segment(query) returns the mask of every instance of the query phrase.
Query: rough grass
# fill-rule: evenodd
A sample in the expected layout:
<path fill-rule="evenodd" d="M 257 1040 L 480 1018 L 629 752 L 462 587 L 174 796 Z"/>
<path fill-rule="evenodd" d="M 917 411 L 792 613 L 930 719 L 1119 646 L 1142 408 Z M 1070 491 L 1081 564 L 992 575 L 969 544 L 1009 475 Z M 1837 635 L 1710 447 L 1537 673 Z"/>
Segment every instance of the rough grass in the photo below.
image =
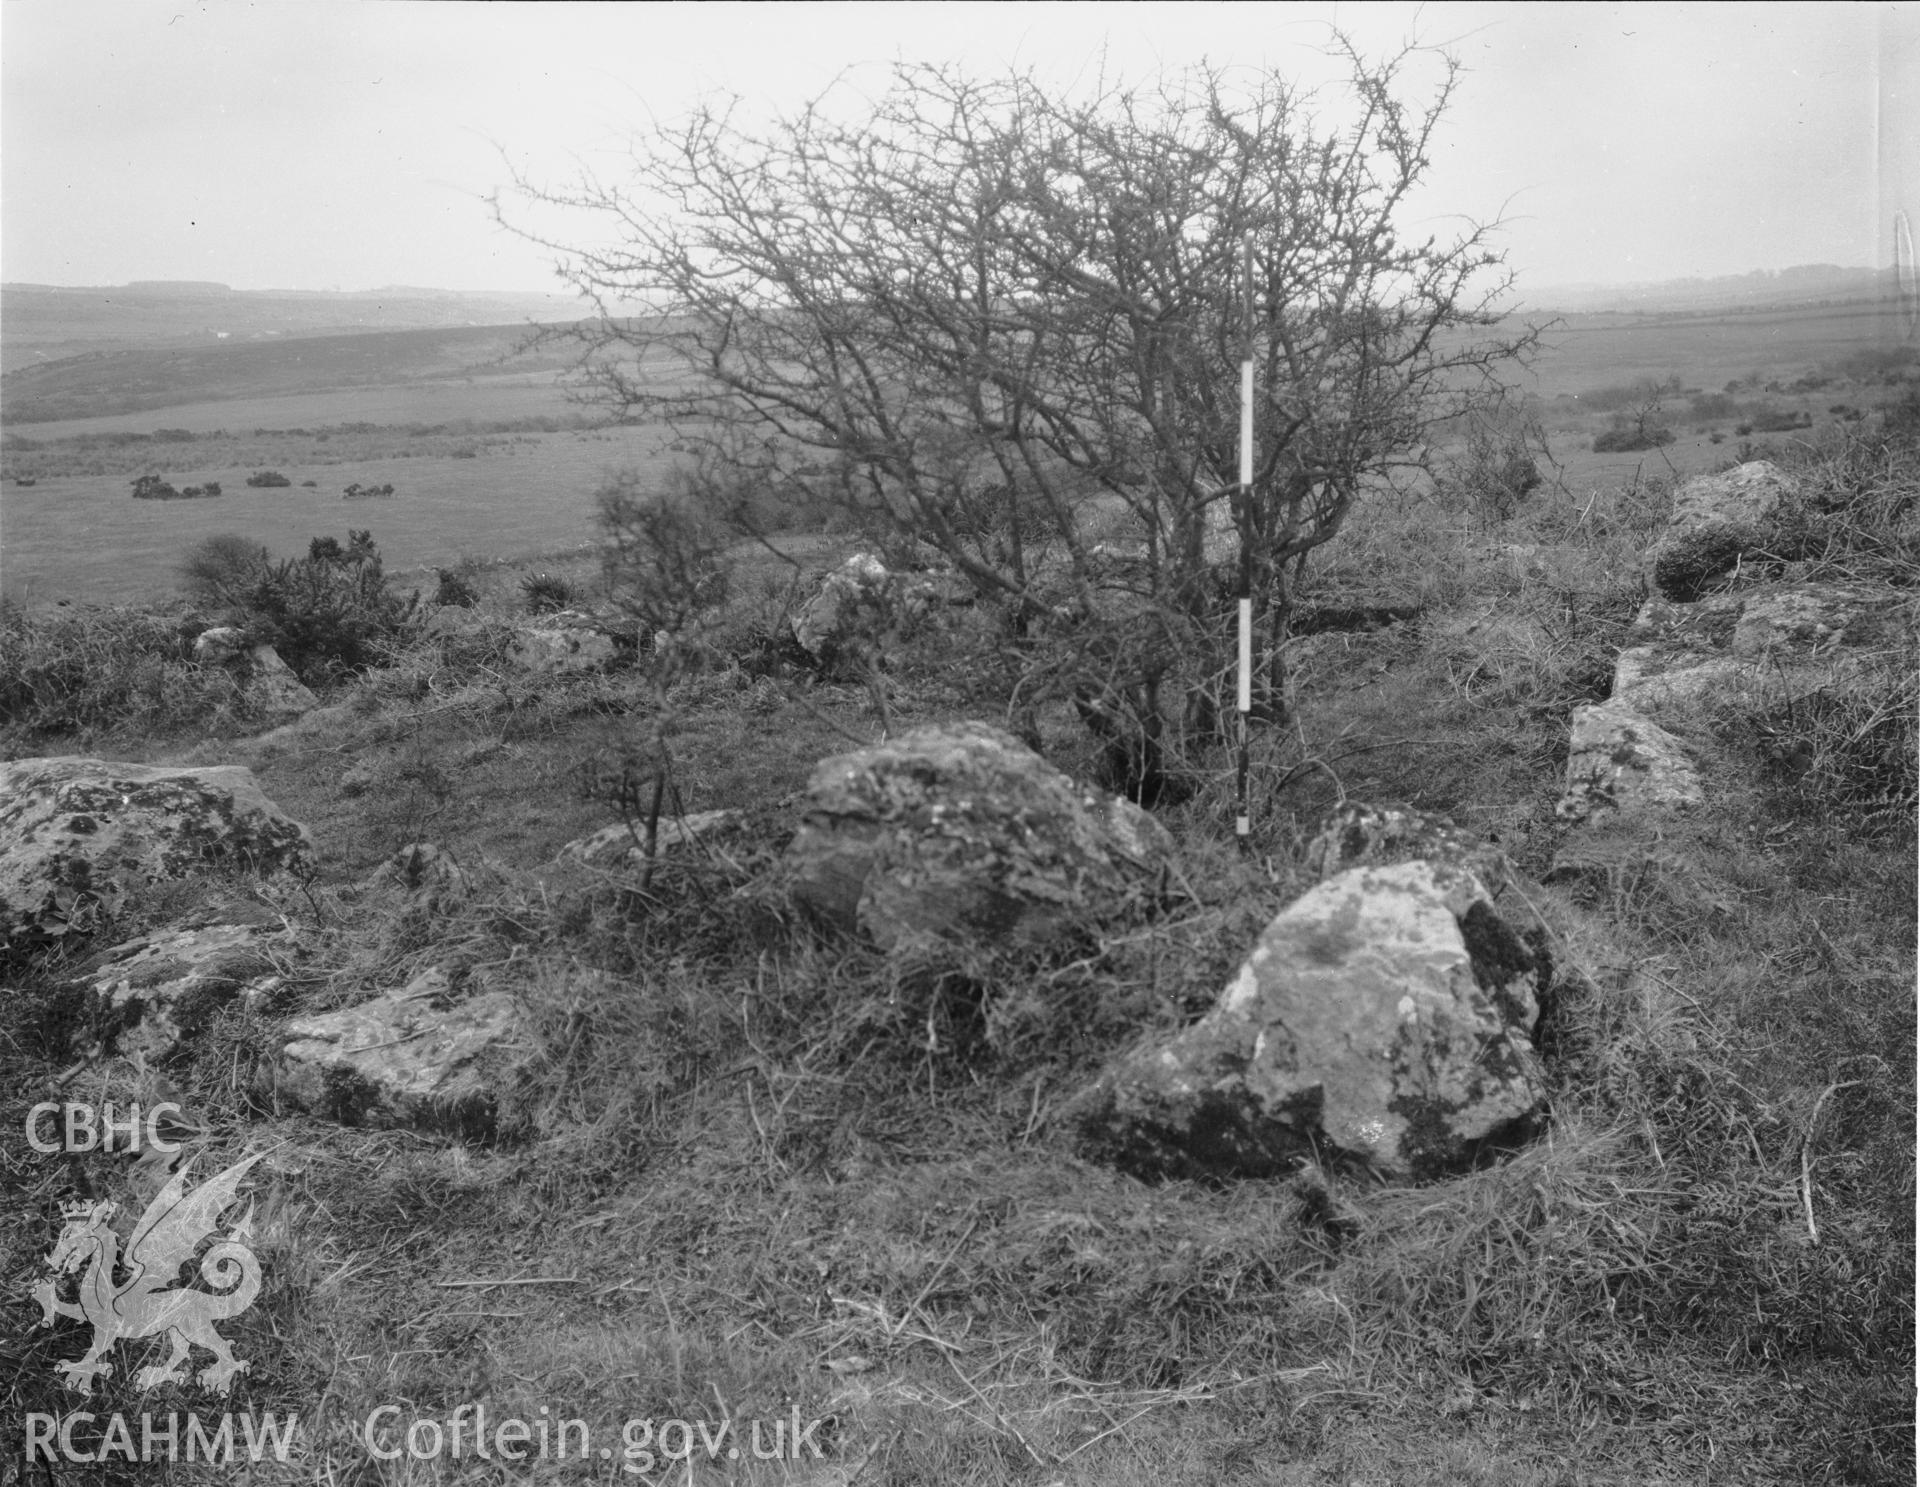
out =
<path fill-rule="evenodd" d="M 194 663 L 191 644 L 204 627 L 190 624 L 184 614 L 161 615 L 125 608 L 58 609 L 37 613 L 0 601 L 0 745 L 17 748 L 34 739 L 61 738 L 68 753 L 92 739 L 147 735 L 174 736 L 196 728 L 214 736 L 230 736 L 257 721 L 246 696 L 223 670 Z"/>
<path fill-rule="evenodd" d="M 1205 1007 L 1265 920 L 1300 888 L 1299 838 L 1338 793 L 1447 810 L 1537 873 L 1553 855 L 1568 710 L 1600 694 L 1641 593 L 1636 558 L 1664 517 L 1665 490 L 1647 484 L 1529 500 L 1498 530 L 1433 498 L 1371 509 L 1311 576 L 1308 603 L 1422 602 L 1419 618 L 1303 650 L 1297 726 L 1260 739 L 1255 851 L 1233 851 L 1229 787 L 1216 780 L 1165 818 L 1183 846 L 1161 902 L 1103 942 L 935 972 L 822 937 L 789 910 L 778 862 L 814 760 L 880 733 L 874 692 L 798 679 L 755 646 L 783 602 L 777 571 L 743 587 L 717 659 L 672 690 L 669 740 L 684 808 L 742 807 L 741 829 L 666 857 L 651 880 L 553 863 L 559 845 L 615 815 L 591 785 L 650 747 L 660 702 L 634 673 L 535 685 L 509 675 L 484 648 L 425 647 L 329 696 L 330 709 L 267 742 L 200 744 L 156 730 L 90 740 L 104 751 L 251 762 L 268 793 L 317 830 L 326 870 L 307 892 L 262 886 L 310 951 L 267 1007 L 231 1012 L 199 1050 L 159 1071 L 85 1062 L 62 1087 L 77 1098 L 150 1098 L 165 1077 L 226 1153 L 271 1142 L 255 1239 L 271 1284 L 227 1331 L 252 1366 L 228 1408 L 300 1412 L 305 1455 L 252 1479 L 317 1484 L 618 1480 L 625 1420 L 817 1420 L 825 1460 L 662 1467 L 647 1479 L 893 1483 L 1893 1483 L 1913 1478 L 1914 941 L 1911 641 L 1857 715 L 1797 710 L 1810 764 L 1783 771 L 1736 718 L 1702 730 L 1730 785 L 1704 818 L 1601 881 L 1549 893 L 1558 959 L 1582 970 L 1550 1015 L 1554 1124 L 1547 1140 L 1506 1166 L 1419 1189 L 1384 1191 L 1309 1172 L 1291 1182 L 1147 1187 L 1067 1156 L 1051 1114 L 1141 1028 L 1176 1026 Z M 331 1128 L 277 1108 L 270 1089 L 271 1017 L 397 984 L 430 962 L 516 991 L 530 1031 L 492 1143 Z M 483 1400 L 492 1419 L 582 1418 L 614 1457 L 583 1465 L 370 1458 L 359 1432 L 371 1410 L 397 1403 L 402 1427 Z M 992 636 L 963 612 L 906 641 L 885 686 L 892 724 L 995 712 L 1000 663 Z M 136 1196 L 124 1158 L 46 1158 L 0 1146 L 6 1293 L 23 1296 L 67 1201 L 84 1190 Z M 1817 558 L 1821 575 L 1890 574 L 1910 541 L 1912 473 L 1842 450 L 1809 467 L 1853 525 Z M 10 1129 L 68 1061 L 73 1017 L 43 977 L 3 993 L 0 1119 Z M 386 853 L 417 839 L 444 841 L 476 870 L 476 896 L 438 911 L 359 899 L 352 886 Z M 32 1332 L 33 1307 L 16 1301 L 0 1361 L 5 1420 L 73 1408 L 49 1369 L 84 1345 L 76 1324 Z M 95 1411 L 151 1409 L 126 1384 L 139 1348 L 126 1345 Z M 1050 713 L 1039 733 L 1064 765 L 1087 766 L 1087 741 Z M 517 606 L 519 571 L 479 571 L 482 611 Z"/>

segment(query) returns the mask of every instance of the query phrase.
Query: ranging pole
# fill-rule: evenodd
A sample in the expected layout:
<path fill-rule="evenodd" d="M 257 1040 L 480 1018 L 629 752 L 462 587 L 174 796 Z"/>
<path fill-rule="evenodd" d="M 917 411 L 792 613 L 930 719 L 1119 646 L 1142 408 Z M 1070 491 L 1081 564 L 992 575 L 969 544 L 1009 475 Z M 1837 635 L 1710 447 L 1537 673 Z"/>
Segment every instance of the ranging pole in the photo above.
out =
<path fill-rule="evenodd" d="M 1250 236 L 1243 246 L 1244 353 L 1241 367 L 1239 464 L 1241 561 L 1241 582 L 1238 606 L 1238 727 L 1236 781 L 1236 836 L 1243 849 L 1249 845 L 1250 811 L 1248 791 L 1252 656 L 1252 557 L 1250 535 L 1254 529 L 1253 475 L 1254 457 L 1253 407 L 1254 361 L 1253 260 Z"/>

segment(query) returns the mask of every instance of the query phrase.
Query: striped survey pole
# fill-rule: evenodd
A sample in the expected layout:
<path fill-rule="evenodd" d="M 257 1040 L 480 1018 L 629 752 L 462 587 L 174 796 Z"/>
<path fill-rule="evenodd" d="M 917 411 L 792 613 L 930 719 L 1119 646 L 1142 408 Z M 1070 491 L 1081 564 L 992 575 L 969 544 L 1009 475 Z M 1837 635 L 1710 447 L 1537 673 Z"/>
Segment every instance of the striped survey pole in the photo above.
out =
<path fill-rule="evenodd" d="M 1241 369 L 1239 457 L 1239 479 L 1241 506 L 1241 581 L 1238 605 L 1238 663 L 1237 696 L 1238 724 L 1236 780 L 1236 837 L 1243 850 L 1250 844 L 1249 753 L 1252 676 L 1252 556 L 1250 535 L 1254 528 L 1253 477 L 1254 424 L 1253 419 L 1254 357 L 1253 271 L 1250 237 L 1243 248 L 1244 278 L 1243 288 L 1244 354 Z"/>

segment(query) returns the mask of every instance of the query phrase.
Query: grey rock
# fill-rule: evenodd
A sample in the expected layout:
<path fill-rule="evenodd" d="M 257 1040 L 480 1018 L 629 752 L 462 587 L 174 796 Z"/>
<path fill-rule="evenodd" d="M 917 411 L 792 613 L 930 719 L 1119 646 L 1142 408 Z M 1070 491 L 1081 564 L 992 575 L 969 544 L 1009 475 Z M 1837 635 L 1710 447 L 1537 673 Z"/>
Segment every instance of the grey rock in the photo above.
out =
<path fill-rule="evenodd" d="M 66 756 L 0 762 L 0 940 L 25 942 L 93 929 L 102 920 L 112 920 L 156 882 L 197 875 L 222 866 L 238 866 L 261 872 L 309 872 L 313 860 L 310 833 L 266 798 L 250 770 L 240 766 L 161 767 Z"/>
<path fill-rule="evenodd" d="M 194 660 L 209 665 L 222 665 L 246 654 L 252 643 L 249 633 L 240 627 L 220 626 L 207 629 L 196 639 L 193 650 Z"/>
<path fill-rule="evenodd" d="M 796 899 L 833 924 L 862 931 L 884 948 L 935 941 L 1025 945 L 1045 941 L 1073 923 L 1091 923 L 1118 908 L 1172 852 L 1166 830 L 1133 804 L 1077 784 L 1009 735 L 986 724 L 972 722 L 919 728 L 886 743 L 821 761 L 810 780 L 802 826 L 788 849 Z"/>
<path fill-rule="evenodd" d="M 523 1041 L 523 1019 L 510 993 L 492 990 L 464 1000 L 454 999 L 447 973 L 436 966 L 401 989 L 349 1008 L 290 1019 L 275 1083 L 278 1094 L 297 1107 L 347 1125 L 398 1125 L 484 1136 L 495 1128 L 498 1080 Z"/>
<path fill-rule="evenodd" d="M 643 858 L 644 822 L 630 828 L 626 822 L 615 822 L 589 835 L 575 840 L 562 849 L 561 856 L 597 867 L 619 867 Z M 657 826 L 656 850 L 665 851 L 724 829 L 739 819 L 740 813 L 734 810 L 719 809 L 675 817 L 663 816 Z"/>
<path fill-rule="evenodd" d="M 471 607 L 449 605 L 436 607 L 426 618 L 422 628 L 425 636 L 436 639 L 458 639 L 485 633 L 490 627 L 487 617 Z"/>
<path fill-rule="evenodd" d="M 1381 806 L 1349 801 L 1333 808 L 1302 850 L 1302 866 L 1318 882 L 1357 867 L 1380 867 L 1415 860 L 1471 873 L 1484 887 L 1495 910 L 1525 938 L 1545 976 L 1552 972 L 1552 957 L 1548 947 L 1556 930 L 1539 907 L 1546 898 L 1540 884 L 1518 869 L 1501 846 L 1464 830 L 1444 816 L 1404 806 Z"/>
<path fill-rule="evenodd" d="M 224 924 L 158 930 L 107 949 L 84 984 L 102 1002 L 108 1027 L 107 1044 L 119 1053 L 157 1059 L 198 1034 L 225 1005 L 244 994 L 262 998 L 281 986 L 281 978 L 274 969 L 277 957 L 293 953 L 291 945 L 280 927 Z"/>
<path fill-rule="evenodd" d="M 1443 817 L 1405 807 L 1346 802 L 1332 810 L 1303 850 L 1303 866 L 1316 878 L 1322 880 L 1357 866 L 1380 866 L 1411 860 L 1425 860 L 1478 872 L 1484 880 L 1505 866 L 1504 855 L 1494 846 L 1482 842 Z"/>
<path fill-rule="evenodd" d="M 250 698 L 258 711 L 278 723 L 302 716 L 320 706 L 317 696 L 304 685 L 271 645 L 260 644 L 249 652 L 250 671 L 246 685 Z"/>
<path fill-rule="evenodd" d="M 1700 774 L 1686 746 L 1677 737 L 1620 700 L 1575 708 L 1570 731 L 1566 789 L 1556 807 L 1557 817 L 1577 824 L 1609 812 L 1644 815 L 1696 807 L 1705 799 Z"/>
<path fill-rule="evenodd" d="M 1546 1085 L 1531 1039 L 1546 969 L 1521 937 L 1494 909 L 1482 884 L 1465 869 L 1415 861 L 1344 871 L 1306 893 L 1276 916 L 1213 1009 L 1183 1033 L 1150 1040 L 1111 1067 L 1063 1113 L 1081 1154 L 1147 1178 L 1277 1177 L 1328 1155 L 1367 1166 L 1392 1180 L 1425 1179 L 1465 1169 L 1497 1147 L 1525 1140 L 1543 1119 Z"/>
<path fill-rule="evenodd" d="M 194 645 L 194 658 L 204 665 L 218 666 L 232 674 L 255 710 L 276 724 L 300 717 L 320 705 L 315 694 L 304 685 L 271 644 L 257 643 L 245 629 L 228 626 L 211 628 L 200 635 Z"/>
<path fill-rule="evenodd" d="M 1711 694 L 1738 697 L 1848 685 L 1877 655 L 1912 649 L 1917 606 L 1912 596 L 1880 585 L 1852 582 L 1772 582 L 1684 605 L 1656 597 L 1641 608 L 1615 667 L 1614 697 L 1656 716 Z"/>
<path fill-rule="evenodd" d="M 1744 557 L 1766 551 L 1777 520 L 1796 494 L 1796 484 L 1769 461 L 1752 461 L 1717 475 L 1698 477 L 1685 483 L 1675 494 L 1668 529 L 1648 553 L 1654 586 L 1665 596 L 1686 602 L 1699 596 L 1705 586 L 1734 568 Z"/>
<path fill-rule="evenodd" d="M 605 670 L 616 662 L 621 651 L 614 639 L 590 616 L 580 611 L 562 611 L 540 617 L 538 621 L 517 627 L 508 648 L 509 658 L 522 669 L 541 674 L 567 674 Z"/>
<path fill-rule="evenodd" d="M 468 900 L 475 890 L 474 876 L 443 848 L 431 843 L 413 843 L 399 849 L 374 870 L 361 886 L 362 895 L 397 896 L 425 906 L 431 912 L 442 912 Z"/>
<path fill-rule="evenodd" d="M 803 605 L 790 624 L 795 640 L 818 663 L 827 668 L 854 659 L 876 643 L 899 618 L 903 609 L 899 583 L 878 558 L 861 552 L 848 558 L 839 568 L 826 575 L 816 593 Z"/>

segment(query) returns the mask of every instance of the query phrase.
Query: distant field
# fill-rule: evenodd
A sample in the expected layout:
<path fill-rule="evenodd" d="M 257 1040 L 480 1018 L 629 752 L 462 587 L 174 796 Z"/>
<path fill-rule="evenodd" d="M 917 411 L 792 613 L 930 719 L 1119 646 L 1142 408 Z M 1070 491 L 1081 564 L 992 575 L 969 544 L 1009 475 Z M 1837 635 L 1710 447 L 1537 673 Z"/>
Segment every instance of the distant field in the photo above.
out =
<path fill-rule="evenodd" d="M 1755 375 L 1791 379 L 1869 348 L 1899 345 L 1899 329 L 1891 312 L 1875 301 L 1702 315 L 1676 313 L 1656 315 L 1579 314 L 1560 317 L 1545 328 L 1542 353 L 1522 385 L 1542 398 L 1581 393 L 1643 377 L 1679 376 L 1685 384 L 1717 390 L 1728 381 Z"/>
<path fill-rule="evenodd" d="M 381 424 L 474 422 L 484 423 L 544 416 L 573 420 L 583 411 L 569 401 L 554 372 L 500 374 L 462 379 L 184 402 L 156 410 L 6 426 L 8 431 L 39 441 L 108 433 L 151 433 L 158 428 L 183 428 L 199 434 L 226 429 L 237 434 L 256 429 L 311 428 L 357 422 Z"/>
<path fill-rule="evenodd" d="M 7 444 L 0 501 L 0 595 L 26 602 L 144 600 L 171 591 L 180 557 L 205 536 L 233 531 L 291 555 L 315 536 L 368 527 L 394 569 L 449 564 L 463 555 L 515 558 L 590 542 L 593 491 L 623 465 L 657 471 L 669 460 L 660 431 L 567 429 L 587 414 L 560 385 L 572 351 L 559 345 L 522 352 L 523 326 L 478 326 L 341 335 L 174 350 L 127 350 L 10 372 L 0 383 Z M 1907 383 L 1838 376 L 1837 366 L 1889 343 L 1889 324 L 1876 305 L 1862 302 L 1706 315 L 1571 315 L 1546 329 L 1541 356 L 1517 385 L 1548 434 L 1557 477 L 1570 492 L 1710 469 L 1799 435 L 1737 434 L 1744 412 L 1704 421 L 1688 416 L 1689 395 L 1741 382 L 1740 409 L 1763 407 L 1831 422 L 1834 408 L 1887 402 Z M 1675 376 L 1689 392 L 1668 397 L 1659 419 L 1678 437 L 1667 447 L 1633 454 L 1594 454 L 1590 444 L 1610 420 L 1604 391 Z M 218 499 L 170 503 L 132 502 L 130 476 L 151 471 L 182 487 L 217 479 L 227 493 Z M 260 467 L 319 482 L 319 490 L 248 490 L 244 478 Z M 393 483 L 393 500 L 343 502 L 343 486 Z M 159 430 L 188 430 L 193 441 L 127 440 Z"/>
<path fill-rule="evenodd" d="M 79 288 L 0 283 L 0 318 L 6 329 L 0 341 L 0 369 L 9 372 L 81 355 L 151 347 L 178 349 L 236 347 L 255 340 L 283 343 L 292 338 L 433 328 L 495 327 L 526 322 L 566 322 L 585 312 L 582 303 L 572 294 L 509 292 L 453 292 L 395 286 L 367 292 L 232 291 L 217 285 L 147 284 Z"/>
<path fill-rule="evenodd" d="M 530 436 L 474 458 L 388 458 L 282 470 L 293 480 L 316 479 L 320 488 L 248 489 L 249 467 L 166 466 L 167 477 L 177 486 L 219 481 L 225 494 L 217 498 L 175 502 L 133 501 L 125 476 L 48 477 L 28 489 L 10 485 L 0 496 L 0 595 L 34 606 L 58 601 L 141 602 L 173 593 L 179 561 L 194 544 L 213 534 L 233 532 L 262 543 L 281 556 L 303 553 L 314 535 L 344 536 L 350 527 L 372 530 L 390 569 L 452 564 L 464 555 L 488 557 L 550 553 L 592 541 L 593 493 L 609 474 L 623 466 L 657 470 L 662 464 L 656 430 L 631 429 Z M 344 501 L 341 490 L 350 484 L 396 486 L 391 499 Z"/>

